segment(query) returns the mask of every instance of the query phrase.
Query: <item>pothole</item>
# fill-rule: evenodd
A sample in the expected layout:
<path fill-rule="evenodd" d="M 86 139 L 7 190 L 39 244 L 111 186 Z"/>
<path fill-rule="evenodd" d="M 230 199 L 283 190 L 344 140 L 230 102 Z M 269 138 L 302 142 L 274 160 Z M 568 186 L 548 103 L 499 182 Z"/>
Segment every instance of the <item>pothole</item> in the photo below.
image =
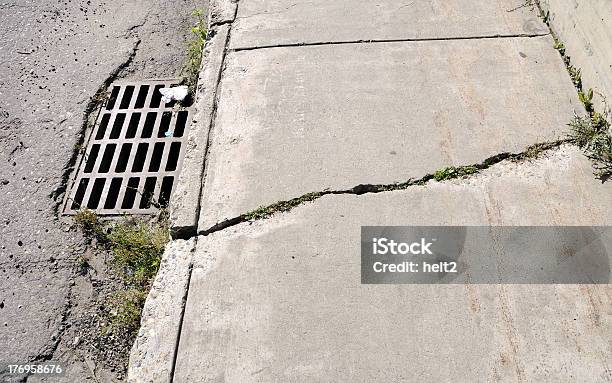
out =
<path fill-rule="evenodd" d="M 163 103 L 159 89 L 178 85 L 179 79 L 163 79 L 138 82 L 119 81 L 112 84 L 110 93 L 100 111 L 87 143 L 86 149 L 78 162 L 78 170 L 72 181 L 70 191 L 64 203 L 63 214 L 73 214 L 82 208 L 91 209 L 102 215 L 141 214 L 156 214 L 160 208 L 167 206 L 182 165 L 186 137 L 191 120 L 192 108 L 180 107 L 173 102 Z"/>

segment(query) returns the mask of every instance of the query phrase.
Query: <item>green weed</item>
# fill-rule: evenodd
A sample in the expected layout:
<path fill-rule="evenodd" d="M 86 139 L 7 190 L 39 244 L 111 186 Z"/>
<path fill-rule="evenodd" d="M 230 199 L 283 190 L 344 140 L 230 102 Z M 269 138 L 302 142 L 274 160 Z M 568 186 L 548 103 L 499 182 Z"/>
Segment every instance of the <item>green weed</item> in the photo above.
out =
<path fill-rule="evenodd" d="M 438 182 L 455 178 L 457 178 L 476 173 L 480 170 L 474 166 L 468 166 L 454 167 L 446 167 L 438 170 L 434 172 L 433 177 Z"/>
<path fill-rule="evenodd" d="M 119 335 L 125 335 L 130 336 L 138 331 L 140 324 L 141 312 L 147 296 L 147 292 L 137 288 L 130 288 L 130 289 L 119 291 L 115 293 L 108 299 L 109 317 L 109 326 L 104 329 L 105 332 L 110 332 Z"/>
<path fill-rule="evenodd" d="M 98 237 L 103 234 L 103 228 L 98 216 L 94 211 L 85 208 L 81 208 L 73 217 L 74 221 L 82 230 L 86 237 Z"/>
<path fill-rule="evenodd" d="M 593 108 L 593 98 L 594 94 L 592 89 L 589 89 L 586 93 L 582 90 L 579 90 L 578 93 L 579 99 L 583 104 L 585 108 L 589 114 L 593 113 L 594 109 Z"/>
<path fill-rule="evenodd" d="M 114 225 L 107 236 L 108 242 L 113 255 L 113 264 L 117 266 L 123 277 L 126 282 L 141 286 L 144 288 L 147 287 L 154 277 L 158 269 L 165 245 L 168 241 L 169 235 L 167 227 L 151 225 L 141 221 L 135 221 Z"/>
<path fill-rule="evenodd" d="M 81 228 L 85 235 L 96 239 L 99 247 L 112 254 L 111 265 L 116 274 L 120 278 L 124 289 L 112 294 L 104 304 L 109 315 L 110 326 L 106 330 L 122 336 L 134 336 L 139 326 L 141 311 L 151 285 L 160 265 L 162 255 L 166 244 L 169 240 L 169 230 L 166 218 L 168 214 L 163 210 L 158 219 L 151 222 L 147 222 L 141 219 L 125 218 L 114 222 L 102 222 L 94 211 L 85 209 L 78 212 L 74 217 L 76 223 Z M 77 259 L 77 263 L 82 272 L 89 267 L 89 261 L 82 256 Z"/>
<path fill-rule="evenodd" d="M 610 115 L 607 111 L 603 113 L 593 112 L 590 117 L 584 116 L 575 116 L 573 120 L 569 123 L 570 128 L 569 139 L 576 145 L 580 147 L 588 158 L 592 161 L 595 175 L 602 180 L 607 180 L 612 174 L 612 136 Z"/>
<path fill-rule="evenodd" d="M 308 193 L 300 197 L 296 198 L 286 201 L 280 201 L 268 206 L 263 206 L 258 208 L 243 215 L 242 214 L 242 218 L 247 221 L 263 219 L 268 217 L 276 213 L 289 211 L 294 207 L 299 205 L 305 202 L 313 201 L 321 197 L 324 193 L 316 192 L 312 193 Z"/>
<path fill-rule="evenodd" d="M 184 82 L 189 88 L 191 94 L 194 94 L 200 70 L 204 47 L 206 42 L 207 34 L 205 15 L 203 9 L 196 9 L 191 13 L 196 19 L 195 25 L 192 26 L 190 31 L 191 35 L 187 42 L 187 51 L 186 58 L 181 73 Z"/>

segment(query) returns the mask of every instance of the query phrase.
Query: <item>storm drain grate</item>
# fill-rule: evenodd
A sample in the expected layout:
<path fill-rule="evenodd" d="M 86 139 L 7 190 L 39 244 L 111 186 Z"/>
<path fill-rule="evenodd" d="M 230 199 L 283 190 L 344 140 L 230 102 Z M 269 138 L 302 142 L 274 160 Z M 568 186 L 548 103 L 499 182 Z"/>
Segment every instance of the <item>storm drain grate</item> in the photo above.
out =
<path fill-rule="evenodd" d="M 63 212 L 69 214 L 74 213 L 81 208 L 93 209 L 100 214 L 114 215 L 127 213 L 132 214 L 149 214 L 157 212 L 159 208 L 167 205 L 174 187 L 184 156 L 184 143 L 191 120 L 191 109 L 182 107 L 174 109 L 174 102 L 166 104 L 162 102 L 159 89 L 177 85 L 178 80 L 154 80 L 135 83 L 123 82 L 113 84 L 106 104 L 101 110 L 88 142 L 86 150 L 80 162 L 79 168 Z"/>

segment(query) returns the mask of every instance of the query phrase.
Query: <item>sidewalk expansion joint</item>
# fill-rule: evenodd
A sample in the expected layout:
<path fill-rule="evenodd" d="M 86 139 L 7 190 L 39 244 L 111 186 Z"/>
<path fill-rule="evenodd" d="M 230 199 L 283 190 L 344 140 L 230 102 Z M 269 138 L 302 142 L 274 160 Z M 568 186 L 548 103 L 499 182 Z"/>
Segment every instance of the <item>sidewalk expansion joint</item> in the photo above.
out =
<path fill-rule="evenodd" d="M 255 46 L 245 47 L 231 48 L 230 51 L 235 52 L 275 48 L 298 47 L 332 45 L 368 44 L 379 43 L 410 42 L 448 41 L 478 40 L 495 39 L 520 38 L 529 38 L 540 37 L 550 35 L 550 31 L 546 33 L 526 34 L 502 34 L 475 36 L 441 37 L 410 38 L 388 39 L 368 39 L 336 41 L 304 42 L 295 43 L 277 44 Z"/>
<path fill-rule="evenodd" d="M 193 259 L 192 257 L 188 267 L 186 286 L 181 302 L 180 313 L 180 318 L 178 322 L 177 337 L 175 344 L 174 349 L 170 374 L 170 382 L 168 383 L 173 383 L 174 379 L 175 371 L 176 366 L 178 357 L 183 324 L 184 320 L 185 311 L 190 288 L 190 284 L 193 270 Z M 193 247 L 191 251 L 193 252 L 197 245 L 198 236 L 194 236 L 194 243 Z"/>
<path fill-rule="evenodd" d="M 242 223 L 263 220 L 269 218 L 277 213 L 287 212 L 298 206 L 314 201 L 326 195 L 362 195 L 405 190 L 413 186 L 423 186 L 430 181 L 440 182 L 458 178 L 464 178 L 476 174 L 501 162 L 509 160 L 517 162 L 538 158 L 542 153 L 556 149 L 562 145 L 572 143 L 571 139 L 561 139 L 554 141 L 537 143 L 526 148 L 523 152 L 517 153 L 504 152 L 490 157 L 477 164 L 454 167 L 447 167 L 425 175 L 418 179 L 411 178 L 406 181 L 387 184 L 361 184 L 348 189 L 340 190 L 332 190 L 328 189 L 317 192 L 311 192 L 292 199 L 280 201 L 256 209 L 232 218 L 224 220 L 205 230 L 198 231 L 198 235 L 208 235 Z"/>

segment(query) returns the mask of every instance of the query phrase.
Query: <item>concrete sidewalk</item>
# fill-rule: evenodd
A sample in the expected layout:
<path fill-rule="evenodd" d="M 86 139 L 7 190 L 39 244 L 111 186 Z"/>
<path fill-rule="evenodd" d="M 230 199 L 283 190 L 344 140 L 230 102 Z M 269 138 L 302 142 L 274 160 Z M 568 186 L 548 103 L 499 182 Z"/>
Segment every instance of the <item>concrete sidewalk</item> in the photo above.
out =
<path fill-rule="evenodd" d="M 605 382 L 611 379 L 609 342 L 611 307 L 609 286 L 486 286 L 360 285 L 360 227 L 364 225 L 606 225 L 612 219 L 612 186 L 594 180 L 590 164 L 577 149 L 563 144 L 528 162 L 497 161 L 499 153 L 519 153 L 532 145 L 562 138 L 574 113 L 584 113 L 574 88 L 546 27 L 532 10 L 515 1 L 313 1 L 305 2 L 242 0 L 238 3 L 217 3 L 211 27 L 216 31 L 208 47 L 208 61 L 202 71 L 198 117 L 173 205 L 172 218 L 176 233 L 196 239 L 169 247 L 168 259 L 178 260 L 179 275 L 148 299 L 140 337 L 133 351 L 130 373 L 133 379 L 176 382 L 475 381 Z M 484 163 L 496 163 L 484 172 L 467 178 L 361 195 L 358 185 L 393 184 L 423 177 L 443 167 Z M 312 200 L 307 193 L 355 190 L 302 203 L 289 212 L 248 223 L 244 215 L 256 208 L 294 199 Z"/>

